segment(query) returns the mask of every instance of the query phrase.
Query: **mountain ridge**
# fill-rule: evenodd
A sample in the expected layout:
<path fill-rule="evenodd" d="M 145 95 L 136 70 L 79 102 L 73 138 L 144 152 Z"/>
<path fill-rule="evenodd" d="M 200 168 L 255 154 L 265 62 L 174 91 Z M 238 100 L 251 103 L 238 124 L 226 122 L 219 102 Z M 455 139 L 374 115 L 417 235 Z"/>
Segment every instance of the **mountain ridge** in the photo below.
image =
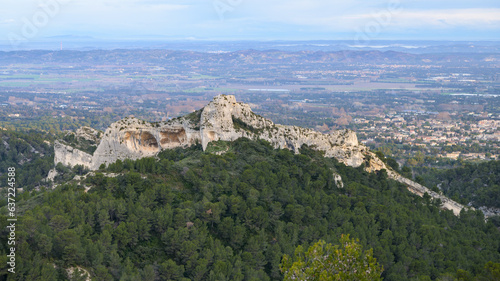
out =
<path fill-rule="evenodd" d="M 117 64 L 149 64 L 158 65 L 192 61 L 197 61 L 200 65 L 216 67 L 222 63 L 231 66 L 239 66 L 243 63 L 254 65 L 270 64 L 291 65 L 315 63 L 336 64 L 363 64 L 372 63 L 376 64 L 397 63 L 412 63 L 439 64 L 474 63 L 485 62 L 497 64 L 500 59 L 500 55 L 494 52 L 480 53 L 436 53 L 416 54 L 397 51 L 387 51 L 369 50 L 357 51 L 353 50 L 335 51 L 292 51 L 270 50 L 242 50 L 230 52 L 214 53 L 191 51 L 153 49 L 149 50 L 137 50 L 117 49 L 108 51 L 103 50 L 81 51 L 68 50 L 58 51 L 43 50 L 23 51 L 0 51 L 0 64 L 25 63 L 35 63 L 85 65 L 96 63 Z"/>
<path fill-rule="evenodd" d="M 152 123 L 137 119 L 128 117 L 111 124 L 100 140 L 96 150 L 92 155 L 56 141 L 55 148 L 55 164 L 60 162 L 67 166 L 82 165 L 92 170 L 96 170 L 119 160 L 136 159 L 155 156 L 164 149 L 170 149 L 178 147 L 187 147 L 200 142 L 205 151 L 210 142 L 219 141 L 233 141 L 239 138 L 260 139 L 268 141 L 274 148 L 288 149 L 297 154 L 302 146 L 306 145 L 324 153 L 325 157 L 336 158 L 339 162 L 352 167 L 358 167 L 364 164 L 364 169 L 368 172 L 386 171 L 389 178 L 405 184 L 410 191 L 421 196 L 427 193 L 433 198 L 442 200 L 443 208 L 452 210 L 458 216 L 464 206 L 417 183 L 403 177 L 389 167 L 365 146 L 359 143 L 355 132 L 348 130 L 341 130 L 328 134 L 324 134 L 305 128 L 275 124 L 271 121 L 254 113 L 248 104 L 237 102 L 235 97 L 231 95 L 218 95 L 203 108 L 190 114 L 164 122 Z"/>

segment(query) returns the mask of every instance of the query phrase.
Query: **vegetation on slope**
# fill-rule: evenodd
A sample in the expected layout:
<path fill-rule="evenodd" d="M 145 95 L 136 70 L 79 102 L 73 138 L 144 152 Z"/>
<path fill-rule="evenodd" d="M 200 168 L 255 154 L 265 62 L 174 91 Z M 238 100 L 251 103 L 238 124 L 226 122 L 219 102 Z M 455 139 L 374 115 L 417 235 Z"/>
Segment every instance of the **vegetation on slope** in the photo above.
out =
<path fill-rule="evenodd" d="M 88 140 L 79 136 L 78 138 L 74 132 L 70 132 L 70 133 L 65 134 L 62 139 L 64 144 L 68 145 L 75 148 L 79 150 L 87 153 L 91 155 L 94 153 L 97 148 L 98 144 L 94 141 Z"/>
<path fill-rule="evenodd" d="M 428 186 L 435 186 L 440 188 L 445 195 L 464 204 L 472 203 L 474 207 L 486 206 L 489 207 L 500 208 L 500 161 L 490 161 L 486 162 L 482 162 L 478 164 L 468 163 L 461 167 L 444 170 L 433 169 L 420 176 L 422 182 Z"/>
<path fill-rule="evenodd" d="M 54 150 L 52 144 L 54 139 L 51 134 L 32 131 L 17 132 L 8 130 L 0 130 L 0 187 L 6 187 L 8 182 L 7 179 L 7 169 L 13 166 L 16 170 L 16 187 L 30 190 L 36 187 L 45 184 L 41 181 L 47 176 L 49 170 L 54 167 Z"/>
<path fill-rule="evenodd" d="M 282 267 L 284 274 L 284 280 L 308 280 L 315 281 L 328 280 L 337 281 L 348 280 L 371 281 L 378 281 L 383 280 L 379 277 L 383 271 L 383 269 L 372 255 L 372 250 L 363 251 L 361 246 L 355 240 L 343 235 L 341 238 L 340 245 L 327 244 L 321 240 L 312 246 L 306 251 L 298 245 L 293 258 L 285 254 L 283 258 Z"/>
<path fill-rule="evenodd" d="M 263 129 L 257 129 L 252 126 L 251 125 L 246 123 L 242 120 L 239 118 L 232 116 L 233 125 L 234 127 L 237 131 L 242 130 L 244 130 L 255 134 L 259 134 L 262 130 Z"/>
<path fill-rule="evenodd" d="M 457 217 L 425 198 L 421 198 L 410 193 L 401 184 L 387 179 L 385 173 L 369 174 L 358 168 L 347 167 L 333 159 L 324 158 L 320 153 L 304 147 L 298 156 L 287 150 L 274 149 L 266 142 L 241 139 L 228 144 L 228 152 L 220 156 L 203 152 L 199 145 L 186 149 L 165 150 L 156 158 L 120 161 L 88 178 L 83 182 L 63 185 L 52 191 L 25 193 L 18 198 L 18 205 L 21 210 L 17 233 L 17 272 L 8 276 L 8 280 L 68 280 L 65 268 L 81 266 L 98 280 L 283 280 L 280 265 L 284 255 L 292 256 L 296 247 L 307 248 L 320 240 L 337 245 L 343 233 L 357 239 L 364 249 L 373 249 L 373 256 L 383 268 L 382 279 L 387 280 L 448 280 L 464 276 L 472 280 L 492 280 L 500 261 L 500 231 L 490 222 L 486 222 L 480 211 L 464 211 Z M 0 267 L 6 267 L 6 216 L 0 216 Z M 342 176 L 345 188 L 338 188 L 333 178 L 333 172 Z M 107 177 L 103 173 L 118 173 L 117 177 Z M 93 186 L 87 193 L 83 186 Z"/>

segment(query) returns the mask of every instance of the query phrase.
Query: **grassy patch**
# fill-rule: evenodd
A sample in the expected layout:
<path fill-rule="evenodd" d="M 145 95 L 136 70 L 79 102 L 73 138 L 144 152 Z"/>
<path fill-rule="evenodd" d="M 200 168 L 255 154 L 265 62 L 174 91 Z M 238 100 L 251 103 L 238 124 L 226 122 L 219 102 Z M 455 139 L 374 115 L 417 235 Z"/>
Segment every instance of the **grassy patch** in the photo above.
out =
<path fill-rule="evenodd" d="M 209 143 L 205 151 L 206 153 L 215 154 L 219 152 L 228 152 L 230 149 L 230 145 L 228 142 L 224 141 L 214 141 Z"/>
<path fill-rule="evenodd" d="M 257 129 L 250 125 L 246 123 L 240 119 L 236 117 L 232 116 L 232 119 L 234 127 L 237 130 L 243 130 L 251 132 L 255 134 L 261 133 L 262 131 L 262 129 Z"/>

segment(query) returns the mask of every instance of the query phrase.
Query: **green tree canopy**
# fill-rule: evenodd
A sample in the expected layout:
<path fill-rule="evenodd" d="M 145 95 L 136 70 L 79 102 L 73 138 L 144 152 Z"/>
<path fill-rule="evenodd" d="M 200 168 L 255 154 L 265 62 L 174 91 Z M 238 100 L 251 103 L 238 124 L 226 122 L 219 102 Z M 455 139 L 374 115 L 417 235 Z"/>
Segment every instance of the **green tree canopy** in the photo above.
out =
<path fill-rule="evenodd" d="M 284 276 L 284 280 L 382 280 L 380 277 L 384 268 L 379 265 L 373 256 L 372 249 L 364 252 L 358 240 L 350 239 L 348 235 L 342 235 L 341 240 L 341 245 L 326 244 L 326 242 L 321 240 L 305 251 L 301 245 L 297 247 L 293 258 L 285 254 L 281 266 Z"/>

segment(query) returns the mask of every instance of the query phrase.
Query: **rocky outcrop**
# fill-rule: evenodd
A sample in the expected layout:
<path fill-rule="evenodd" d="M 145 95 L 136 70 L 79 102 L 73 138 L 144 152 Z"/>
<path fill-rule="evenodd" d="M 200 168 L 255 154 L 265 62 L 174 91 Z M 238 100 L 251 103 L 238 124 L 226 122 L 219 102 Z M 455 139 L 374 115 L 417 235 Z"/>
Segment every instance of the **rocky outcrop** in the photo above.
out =
<path fill-rule="evenodd" d="M 117 160 L 132 159 L 155 156 L 162 150 L 178 147 L 186 147 L 199 142 L 205 150 L 210 142 L 221 140 L 226 141 L 233 141 L 242 137 L 267 140 L 274 148 L 289 149 L 298 154 L 300 148 L 305 145 L 324 152 L 325 157 L 332 157 L 349 166 L 358 167 L 365 163 L 365 171 L 374 172 L 385 169 L 389 177 L 406 185 L 410 191 L 421 196 L 426 193 L 435 198 L 441 199 L 444 208 L 451 210 L 458 215 L 463 206 L 412 181 L 403 177 L 388 167 L 373 153 L 359 143 L 355 132 L 348 130 L 341 130 L 328 134 L 323 134 L 316 131 L 295 126 L 287 126 L 275 124 L 271 121 L 252 112 L 250 106 L 236 101 L 235 96 L 225 95 L 219 95 L 203 108 L 190 114 L 164 122 L 152 123 L 134 118 L 126 118 L 114 123 L 105 131 L 95 152 L 91 155 L 56 141 L 55 148 L 56 152 L 55 163 L 60 162 L 68 166 L 83 165 L 93 170 L 97 170 L 100 166 L 116 162 Z M 97 131 L 88 128 L 84 128 L 78 131 L 77 136 L 89 140 L 96 140 L 100 137 Z M 338 187 L 343 186 L 342 179 L 334 178 Z"/>
<path fill-rule="evenodd" d="M 101 135 L 101 132 L 93 128 L 87 126 L 83 126 L 76 130 L 75 134 L 76 138 L 79 138 L 84 139 L 93 143 L 98 143 L 100 139 Z"/>
<path fill-rule="evenodd" d="M 465 206 L 458 203 L 452 200 L 445 196 L 439 194 L 433 191 L 422 185 L 408 179 L 404 177 L 393 171 L 388 171 L 388 176 L 393 179 L 406 185 L 409 191 L 422 197 L 426 193 L 430 195 L 434 199 L 440 199 L 442 203 L 442 208 L 449 210 L 452 210 L 454 214 L 458 216 L 460 212 Z M 475 208 L 469 207 L 471 210 Z"/>
<path fill-rule="evenodd" d="M 57 170 L 54 168 L 50 170 L 49 170 L 48 174 L 45 180 L 46 181 L 54 181 L 55 178 L 58 174 Z"/>
<path fill-rule="evenodd" d="M 482 211 L 486 218 L 492 217 L 495 216 L 500 216 L 500 209 L 498 208 L 496 208 L 483 206 L 481 207 L 477 208 Z"/>
<path fill-rule="evenodd" d="M 85 269 L 79 266 L 74 267 L 66 268 L 66 272 L 70 280 L 78 280 L 91 281 L 91 276 L 88 270 Z"/>
<path fill-rule="evenodd" d="M 249 105 L 237 102 L 234 96 L 218 95 L 209 104 L 202 109 L 182 117 L 165 122 L 151 123 L 134 118 L 126 118 L 112 124 L 105 132 L 96 150 L 93 154 L 90 167 L 95 170 L 103 164 L 107 165 L 118 160 L 131 159 L 154 156 L 162 150 L 177 147 L 185 147 L 200 142 L 205 151 L 209 142 L 220 140 L 233 141 L 241 137 L 266 140 L 277 148 L 286 148 L 298 153 L 303 144 L 325 152 L 325 157 L 334 157 L 349 166 L 357 167 L 366 162 L 372 153 L 364 146 L 359 144 L 355 132 L 348 130 L 342 130 L 329 134 L 322 134 L 313 130 L 292 126 L 277 125 L 271 121 L 252 112 Z"/>
<path fill-rule="evenodd" d="M 72 147 L 64 144 L 58 141 L 55 141 L 54 146 L 55 155 L 54 156 L 54 160 L 55 164 L 62 163 L 63 165 L 72 167 L 77 165 L 81 165 L 87 168 L 92 168 L 92 155 Z"/>
<path fill-rule="evenodd" d="M 338 174 L 334 172 L 333 174 L 333 178 L 335 183 L 338 188 L 342 188 L 344 187 L 344 183 L 343 183 L 341 175 Z"/>
<path fill-rule="evenodd" d="M 92 157 L 92 162 L 91 169 L 96 170 L 103 164 L 107 165 L 118 160 L 131 159 L 136 159 L 154 156 L 162 150 L 177 147 L 186 147 L 196 143 L 196 141 L 200 141 L 200 133 L 186 116 L 161 123 L 151 123 L 140 120 L 136 118 L 126 118 L 114 123 L 106 130 L 102 139 Z"/>
<path fill-rule="evenodd" d="M 275 148 L 288 149 L 298 153 L 302 145 L 307 145 L 321 151 L 325 152 L 325 157 L 333 157 L 349 166 L 358 167 L 366 160 L 366 154 L 369 150 L 364 146 L 360 145 L 355 132 L 348 130 L 340 130 L 330 134 L 323 134 L 316 131 L 295 126 L 287 126 L 274 124 L 273 122 L 252 112 L 251 108 L 246 104 L 236 102 L 234 96 L 219 95 L 203 109 L 200 122 L 200 132 L 203 149 L 205 149 L 209 142 L 219 140 L 232 141 L 242 137 L 253 139 L 262 139 L 271 143 Z"/>

